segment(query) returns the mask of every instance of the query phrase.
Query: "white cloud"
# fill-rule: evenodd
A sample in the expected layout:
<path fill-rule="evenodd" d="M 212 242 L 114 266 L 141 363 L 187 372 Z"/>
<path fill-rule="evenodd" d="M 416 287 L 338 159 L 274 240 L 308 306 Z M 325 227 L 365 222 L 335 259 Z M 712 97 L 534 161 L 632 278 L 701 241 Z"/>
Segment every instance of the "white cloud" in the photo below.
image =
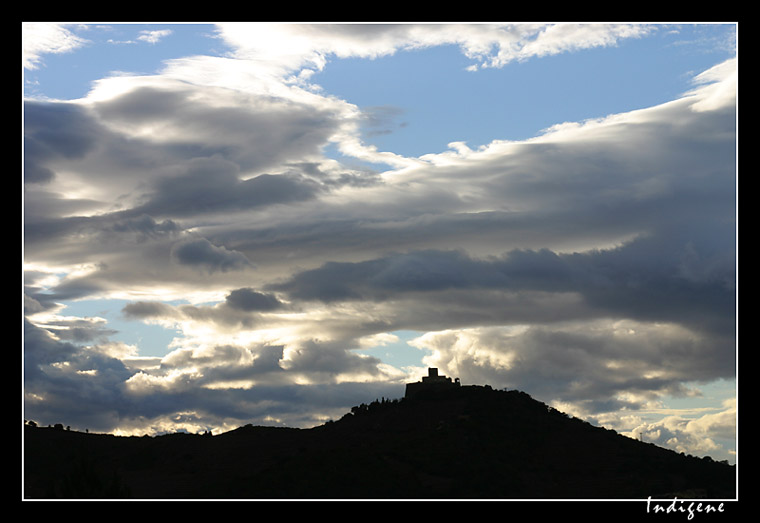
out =
<path fill-rule="evenodd" d="M 550 25 L 524 35 L 516 49 L 503 46 L 491 62 L 491 66 L 502 66 L 516 59 L 520 60 L 597 47 L 606 47 L 613 46 L 625 39 L 642 37 L 655 30 L 656 26 L 645 24 L 560 24 Z"/>
<path fill-rule="evenodd" d="M 373 58 L 393 54 L 399 51 L 443 45 L 458 45 L 465 55 L 485 67 L 501 67 L 513 61 L 594 47 L 614 45 L 624 39 L 644 36 L 655 26 L 632 24 L 438 24 L 268 24 L 226 23 L 218 25 L 220 36 L 237 49 L 237 56 L 241 58 L 276 62 L 291 71 L 306 67 L 321 70 L 331 57 L 343 58 L 352 57 Z"/>
<path fill-rule="evenodd" d="M 631 437 L 672 449 L 678 452 L 700 456 L 709 455 L 714 459 L 735 462 L 736 454 L 732 444 L 736 440 L 737 418 L 736 399 L 729 399 L 724 402 L 722 409 L 697 417 L 669 416 L 657 422 L 643 423 L 637 426 L 627 434 Z"/>
<path fill-rule="evenodd" d="M 143 41 L 148 43 L 153 44 L 157 43 L 164 38 L 172 34 L 172 30 L 165 29 L 163 30 L 147 30 L 141 31 L 137 39 L 139 41 Z"/>
<path fill-rule="evenodd" d="M 34 70 L 39 67 L 45 54 L 53 54 L 70 52 L 88 43 L 86 39 L 81 38 L 70 31 L 66 24 L 40 22 L 36 23 L 24 22 L 22 26 L 22 62 L 24 69 Z"/>
<path fill-rule="evenodd" d="M 731 59 L 715 66 L 695 77 L 695 83 L 699 86 L 689 94 L 693 94 L 697 100 L 691 107 L 696 111 L 705 111 L 716 110 L 730 105 L 735 102 L 738 90 L 738 59 Z"/>

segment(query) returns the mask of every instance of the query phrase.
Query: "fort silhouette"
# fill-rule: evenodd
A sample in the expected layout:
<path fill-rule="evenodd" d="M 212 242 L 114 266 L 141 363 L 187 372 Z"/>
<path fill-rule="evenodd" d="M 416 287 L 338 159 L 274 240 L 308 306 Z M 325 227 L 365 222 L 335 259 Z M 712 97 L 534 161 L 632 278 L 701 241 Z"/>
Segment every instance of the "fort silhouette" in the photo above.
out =
<path fill-rule="evenodd" d="M 438 391 L 447 390 L 453 387 L 460 387 L 460 382 L 458 377 L 453 380 L 448 377 L 439 374 L 437 368 L 428 368 L 428 376 L 423 377 L 421 381 L 406 384 L 405 393 L 405 398 L 411 398 L 423 393 L 434 393 Z"/>

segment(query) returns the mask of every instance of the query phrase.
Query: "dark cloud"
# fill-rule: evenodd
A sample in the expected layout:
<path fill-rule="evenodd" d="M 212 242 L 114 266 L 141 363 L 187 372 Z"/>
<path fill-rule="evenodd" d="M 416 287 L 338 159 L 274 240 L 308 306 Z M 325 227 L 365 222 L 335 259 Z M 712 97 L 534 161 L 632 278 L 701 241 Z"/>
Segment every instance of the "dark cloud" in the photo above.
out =
<path fill-rule="evenodd" d="M 296 173 L 300 173 L 318 182 L 328 188 L 337 188 L 345 186 L 354 187 L 367 187 L 376 186 L 382 184 L 382 178 L 378 173 L 363 166 L 352 167 L 346 166 L 342 166 L 335 172 L 327 172 L 321 164 L 314 162 L 297 162 L 287 164 L 290 169 Z"/>
<path fill-rule="evenodd" d="M 24 387 L 26 396 L 25 407 L 25 417 L 44 424 L 63 423 L 83 430 L 87 428 L 102 431 L 112 430 L 118 422 L 119 412 L 128 413 L 130 400 L 123 395 L 122 384 L 132 375 L 121 360 L 106 355 L 89 347 L 82 347 L 56 339 L 44 330 L 25 322 L 24 337 Z"/>
<path fill-rule="evenodd" d="M 46 330 L 36 326 L 26 319 L 24 319 L 23 328 L 24 342 L 24 372 L 25 380 L 32 380 L 37 376 L 40 371 L 42 366 L 65 361 L 77 353 L 79 349 L 75 346 L 69 343 L 60 343 Z"/>
<path fill-rule="evenodd" d="M 205 238 L 199 238 L 179 242 L 174 245 L 172 251 L 172 256 L 177 264 L 198 268 L 211 273 L 239 270 L 253 265 L 242 253 L 214 245 Z"/>
<path fill-rule="evenodd" d="M 56 174 L 52 170 L 37 163 L 33 160 L 25 159 L 24 170 L 24 182 L 32 184 L 45 184 L 51 182 Z M 24 155 L 34 155 L 34 152 L 28 150 L 31 144 L 24 144 L 28 148 Z"/>
<path fill-rule="evenodd" d="M 110 228 L 109 232 L 120 233 L 130 233 L 135 235 L 140 241 L 152 238 L 160 237 L 166 235 L 171 235 L 180 232 L 181 228 L 178 224 L 170 220 L 165 220 L 161 222 L 157 222 L 154 218 L 146 214 L 133 218 L 128 218 L 116 221 Z"/>
<path fill-rule="evenodd" d="M 61 324 L 49 324 L 45 327 L 60 340 L 75 343 L 85 343 L 101 341 L 105 341 L 110 337 L 118 332 L 96 322 L 91 321 L 87 319 L 75 319 L 75 320 L 59 322 Z"/>
<path fill-rule="evenodd" d="M 219 157 L 193 159 L 181 167 L 182 174 L 162 178 L 155 183 L 146 203 L 132 210 L 132 213 L 164 216 L 189 217 L 210 213 L 228 213 L 265 206 L 295 202 L 312 199 L 320 192 L 320 187 L 316 182 L 296 173 L 276 175 L 263 174 L 243 181 L 238 165 Z"/>
<path fill-rule="evenodd" d="M 735 327 L 736 299 L 736 252 L 733 237 L 734 228 L 728 224 L 699 226 L 696 231 L 690 227 L 675 234 L 643 237 L 624 247 L 587 256 L 583 264 L 589 284 L 584 288 L 584 294 L 589 302 L 600 309 L 613 311 L 622 315 L 650 321 L 666 320 L 685 324 L 699 331 L 705 330 L 729 334 L 733 333 Z"/>
<path fill-rule="evenodd" d="M 51 166 L 56 160 L 81 158 L 96 146 L 98 134 L 98 127 L 86 109 L 74 104 L 31 102 L 26 101 L 24 107 L 24 182 L 34 184 L 51 182 L 56 174 Z"/>
<path fill-rule="evenodd" d="M 96 279 L 85 277 L 79 277 L 66 280 L 59 284 L 49 291 L 39 292 L 31 295 L 31 297 L 40 303 L 49 305 L 55 303 L 68 300 L 75 300 L 90 296 L 97 295 L 107 290 L 107 287 Z"/>
<path fill-rule="evenodd" d="M 136 302 L 125 305 L 122 311 L 126 316 L 138 318 L 157 318 L 169 316 L 173 315 L 173 307 L 167 304 L 160 302 Z"/>
<path fill-rule="evenodd" d="M 403 115 L 405 111 L 402 108 L 393 106 L 372 106 L 363 108 L 363 123 L 366 135 L 370 137 L 392 133 L 396 128 L 405 127 L 406 123 L 396 123 L 397 119 Z"/>
<path fill-rule="evenodd" d="M 282 303 L 274 295 L 262 293 L 249 288 L 242 288 L 231 291 L 226 297 L 226 304 L 231 308 L 247 312 L 258 311 L 271 311 L 282 307 Z"/>
<path fill-rule="evenodd" d="M 432 291 L 481 285 L 489 279 L 478 269 L 487 265 L 471 259 L 461 252 L 425 251 L 393 255 L 378 259 L 355 263 L 345 262 L 330 262 L 317 269 L 301 272 L 285 283 L 272 285 L 272 289 L 289 293 L 293 298 L 305 300 L 317 300 L 328 302 L 343 300 L 376 299 L 384 299 L 396 292 L 401 293 L 421 291 Z M 495 273 L 491 273 L 491 277 L 498 277 Z"/>
<path fill-rule="evenodd" d="M 438 300 L 436 293 L 449 290 L 480 292 L 498 290 L 509 292 L 577 293 L 600 316 L 628 317 L 649 321 L 671 321 L 687 324 L 696 329 L 732 332 L 735 312 L 735 262 L 733 244 L 729 237 L 708 239 L 699 234 L 660 238 L 645 236 L 614 249 L 561 255 L 548 250 L 514 250 L 501 257 L 475 259 L 459 251 L 426 251 L 403 253 L 357 263 L 328 263 L 319 268 L 301 272 L 286 282 L 271 286 L 273 290 L 285 292 L 295 299 L 328 302 L 365 300 L 384 301 L 414 294 L 420 302 Z M 425 293 L 431 294 L 429 298 L 419 296 Z M 536 311 L 536 319 L 541 317 L 540 311 Z M 730 227 L 722 232 L 730 234 Z"/>

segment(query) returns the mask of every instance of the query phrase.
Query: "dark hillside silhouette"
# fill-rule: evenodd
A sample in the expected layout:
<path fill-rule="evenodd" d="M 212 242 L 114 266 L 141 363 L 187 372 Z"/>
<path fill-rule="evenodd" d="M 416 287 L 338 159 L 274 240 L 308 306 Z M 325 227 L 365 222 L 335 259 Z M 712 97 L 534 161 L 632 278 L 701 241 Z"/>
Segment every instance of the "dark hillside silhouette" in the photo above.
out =
<path fill-rule="evenodd" d="M 456 386 L 418 390 L 410 397 L 396 400 L 383 399 L 357 406 L 339 420 L 309 429 L 246 426 L 217 436 L 180 434 L 151 437 L 119 437 L 25 426 L 25 498 L 250 499 L 605 499 L 690 498 L 735 499 L 735 466 L 678 453 L 635 440 L 566 415 L 518 391 L 498 391 L 486 386 Z"/>

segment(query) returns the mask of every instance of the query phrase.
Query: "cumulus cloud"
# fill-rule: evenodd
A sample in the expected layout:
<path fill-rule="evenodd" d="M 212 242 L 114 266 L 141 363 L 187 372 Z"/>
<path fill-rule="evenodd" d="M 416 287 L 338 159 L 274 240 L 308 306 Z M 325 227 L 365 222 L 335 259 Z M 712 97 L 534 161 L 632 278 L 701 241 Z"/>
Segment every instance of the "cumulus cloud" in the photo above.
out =
<path fill-rule="evenodd" d="M 658 422 L 643 423 L 635 427 L 627 434 L 631 437 L 672 449 L 685 454 L 709 455 L 715 459 L 733 462 L 737 456 L 732 447 L 737 435 L 737 409 L 735 400 L 726 400 L 720 409 L 698 416 L 688 417 L 678 416 L 668 416 Z"/>

